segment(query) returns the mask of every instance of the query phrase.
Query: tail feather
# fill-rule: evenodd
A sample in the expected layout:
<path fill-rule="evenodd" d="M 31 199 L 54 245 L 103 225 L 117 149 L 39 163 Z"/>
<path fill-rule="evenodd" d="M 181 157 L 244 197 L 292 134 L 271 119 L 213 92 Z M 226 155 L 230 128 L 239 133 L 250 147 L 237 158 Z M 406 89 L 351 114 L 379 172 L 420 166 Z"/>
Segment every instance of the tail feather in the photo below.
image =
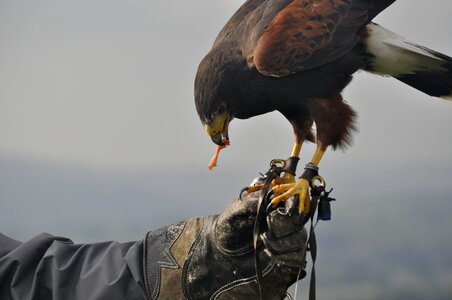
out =
<path fill-rule="evenodd" d="M 431 96 L 443 98 L 447 100 L 452 100 L 452 58 L 440 53 L 422 46 L 417 45 L 406 40 L 402 37 L 376 24 L 372 23 L 367 26 L 368 35 L 365 41 L 367 48 L 369 58 L 366 70 L 372 72 L 382 75 L 389 75 Z"/>

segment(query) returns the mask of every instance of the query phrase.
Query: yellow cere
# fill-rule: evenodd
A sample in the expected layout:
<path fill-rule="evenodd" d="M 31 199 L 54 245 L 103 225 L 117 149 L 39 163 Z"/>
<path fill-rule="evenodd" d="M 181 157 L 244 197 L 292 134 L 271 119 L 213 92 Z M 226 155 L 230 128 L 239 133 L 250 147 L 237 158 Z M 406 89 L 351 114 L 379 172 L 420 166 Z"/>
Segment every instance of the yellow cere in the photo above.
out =
<path fill-rule="evenodd" d="M 223 113 L 221 114 L 215 115 L 211 123 L 209 124 L 205 124 L 204 127 L 209 136 L 212 136 L 218 133 L 223 131 L 229 122 L 230 116 L 228 113 Z"/>

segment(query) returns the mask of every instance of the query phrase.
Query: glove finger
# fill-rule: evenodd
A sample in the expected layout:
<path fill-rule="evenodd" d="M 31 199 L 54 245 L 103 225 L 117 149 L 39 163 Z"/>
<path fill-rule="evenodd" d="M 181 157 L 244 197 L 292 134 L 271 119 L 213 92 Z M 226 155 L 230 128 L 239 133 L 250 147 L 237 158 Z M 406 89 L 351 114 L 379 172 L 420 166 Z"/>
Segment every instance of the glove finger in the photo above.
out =
<path fill-rule="evenodd" d="M 270 235 L 275 238 L 279 238 L 293 233 L 302 230 L 303 225 L 300 224 L 300 220 L 301 214 L 299 213 L 298 206 L 299 201 L 298 197 L 292 197 L 285 202 L 285 207 L 281 207 L 275 210 L 271 211 L 267 217 L 267 222 L 269 230 Z"/>
<path fill-rule="evenodd" d="M 305 251 L 306 247 L 307 235 L 307 231 L 303 228 L 302 230 L 296 231 L 291 234 L 287 235 L 283 237 L 276 238 L 271 236 L 268 232 L 261 235 L 261 239 L 264 243 L 265 247 L 273 254 L 282 254 L 286 253 L 300 250 Z"/>
<path fill-rule="evenodd" d="M 234 199 L 218 217 L 215 228 L 215 237 L 218 246 L 228 251 L 237 252 L 249 251 L 247 250 L 252 247 L 253 235 L 253 230 L 255 222 L 257 210 L 256 210 L 260 195 L 259 192 L 249 193 L 243 195 L 242 199 Z M 261 222 L 265 225 L 265 222 Z"/>
<path fill-rule="evenodd" d="M 268 233 L 261 234 L 261 239 L 265 246 L 265 252 L 275 263 L 280 264 L 286 265 L 292 267 L 304 267 L 306 258 L 306 245 L 307 233 L 305 229 L 301 230 L 303 231 L 298 231 L 284 237 L 276 239 L 269 237 Z"/>

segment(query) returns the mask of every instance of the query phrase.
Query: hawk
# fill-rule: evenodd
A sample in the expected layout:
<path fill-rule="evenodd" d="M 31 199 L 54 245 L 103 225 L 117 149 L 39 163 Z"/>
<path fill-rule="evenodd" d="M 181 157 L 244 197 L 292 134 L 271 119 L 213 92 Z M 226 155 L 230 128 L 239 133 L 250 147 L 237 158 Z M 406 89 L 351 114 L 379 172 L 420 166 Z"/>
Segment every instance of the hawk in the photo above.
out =
<path fill-rule="evenodd" d="M 312 166 L 318 166 L 327 148 L 345 148 L 350 144 L 356 115 L 352 108 L 342 99 L 341 92 L 351 82 L 353 73 L 362 70 L 385 76 L 391 76 L 431 96 L 452 100 L 452 58 L 411 42 L 372 21 L 375 16 L 392 4 L 396 0 L 247 0 L 221 30 L 210 51 L 200 63 L 195 80 L 195 101 L 197 112 L 205 129 L 214 143 L 219 146 L 208 168 L 214 168 L 220 150 L 229 144 L 228 125 L 234 118 L 245 119 L 277 110 L 293 125 L 295 140 L 290 157 L 298 157 L 304 140 L 315 142 L 317 146 L 311 161 Z M 293 175 L 286 174 L 283 181 L 274 184 L 275 197 L 272 201 L 274 206 L 296 194 L 300 195 L 300 210 L 305 211 L 309 202 L 308 183 L 305 179 L 294 180 Z M 312 130 L 314 123 L 316 130 Z"/>

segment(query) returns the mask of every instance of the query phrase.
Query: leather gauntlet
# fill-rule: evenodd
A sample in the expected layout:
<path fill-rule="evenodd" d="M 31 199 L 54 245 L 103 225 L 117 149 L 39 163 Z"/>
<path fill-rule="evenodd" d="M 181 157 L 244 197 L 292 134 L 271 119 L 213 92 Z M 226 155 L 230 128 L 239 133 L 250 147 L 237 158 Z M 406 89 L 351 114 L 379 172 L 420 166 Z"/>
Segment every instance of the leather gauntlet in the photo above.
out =
<path fill-rule="evenodd" d="M 298 214 L 293 201 L 287 202 L 284 215 L 280 210 L 273 210 L 262 223 L 261 234 L 256 252 L 253 246 L 253 229 L 255 221 L 259 192 L 243 195 L 242 200 L 236 199 L 219 215 L 195 218 L 153 231 L 149 232 L 145 238 L 144 257 L 144 273 L 149 299 L 191 299 L 195 300 L 208 299 L 259 299 L 259 289 L 257 284 L 254 260 L 256 254 L 262 267 L 263 279 L 260 283 L 263 299 L 284 299 L 286 289 L 298 279 L 305 276 L 306 232 L 305 228 L 297 224 Z"/>

